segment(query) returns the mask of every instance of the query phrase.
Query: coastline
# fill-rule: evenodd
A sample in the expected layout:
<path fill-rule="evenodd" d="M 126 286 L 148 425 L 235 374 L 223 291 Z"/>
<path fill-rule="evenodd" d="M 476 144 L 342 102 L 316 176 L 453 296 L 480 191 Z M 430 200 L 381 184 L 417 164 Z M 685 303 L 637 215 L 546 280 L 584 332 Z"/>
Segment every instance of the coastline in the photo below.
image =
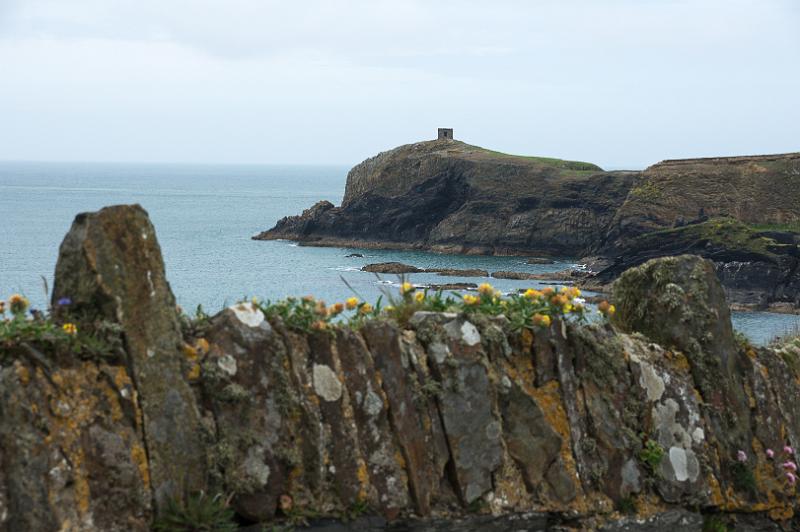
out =
<path fill-rule="evenodd" d="M 463 246 L 432 246 L 421 243 L 414 244 L 402 242 L 325 238 L 314 240 L 301 240 L 279 237 L 261 237 L 257 235 L 250 238 L 257 241 L 282 241 L 294 243 L 302 247 L 324 247 L 329 248 L 389 250 L 400 251 L 424 251 L 445 255 L 516 257 L 545 257 L 549 255 L 535 250 L 503 250 L 503 252 L 480 250 Z M 754 304 L 731 302 L 728 308 L 734 312 L 761 312 L 788 315 L 800 315 L 800 308 L 779 302 L 771 303 L 764 307 Z M 578 286 L 582 289 L 610 296 L 612 292 L 611 284 L 594 284 L 591 277 L 586 279 L 577 279 L 568 282 Z M 566 282 L 561 276 L 565 270 L 560 270 L 552 273 L 552 277 L 544 278 L 547 274 L 536 274 L 543 277 L 534 281 L 540 282 L 547 281 L 559 281 Z"/>

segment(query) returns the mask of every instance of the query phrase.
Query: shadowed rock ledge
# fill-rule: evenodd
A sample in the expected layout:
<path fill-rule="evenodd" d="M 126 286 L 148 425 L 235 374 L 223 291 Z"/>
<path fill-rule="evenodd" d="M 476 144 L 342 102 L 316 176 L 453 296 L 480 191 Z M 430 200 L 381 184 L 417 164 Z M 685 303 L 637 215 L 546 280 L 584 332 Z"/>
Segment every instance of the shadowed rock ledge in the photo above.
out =
<path fill-rule="evenodd" d="M 0 530 L 147 530 L 166 496 L 179 498 L 199 489 L 228 494 L 242 523 L 267 522 L 288 518 L 341 517 L 365 512 L 380 517 L 362 522 L 366 530 L 465 530 L 520 529 L 696 530 L 709 518 L 738 523 L 740 529 L 771 530 L 792 525 L 797 503 L 796 488 L 788 483 L 780 463 L 769 460 L 764 451 L 800 444 L 800 367 L 797 350 L 756 349 L 734 339 L 723 291 L 709 262 L 691 255 L 653 261 L 622 275 L 615 286 L 618 319 L 614 325 L 582 325 L 555 320 L 549 328 L 514 332 L 504 317 L 417 312 L 406 327 L 378 318 L 357 329 L 342 327 L 313 332 L 295 331 L 247 302 L 236 305 L 180 333 L 155 234 L 142 208 L 121 206 L 78 217 L 61 248 L 54 297 L 73 297 L 87 329 L 109 322 L 117 326 L 122 348 L 101 358 L 83 356 L 35 357 L 22 345 L 2 344 L 0 354 Z"/>

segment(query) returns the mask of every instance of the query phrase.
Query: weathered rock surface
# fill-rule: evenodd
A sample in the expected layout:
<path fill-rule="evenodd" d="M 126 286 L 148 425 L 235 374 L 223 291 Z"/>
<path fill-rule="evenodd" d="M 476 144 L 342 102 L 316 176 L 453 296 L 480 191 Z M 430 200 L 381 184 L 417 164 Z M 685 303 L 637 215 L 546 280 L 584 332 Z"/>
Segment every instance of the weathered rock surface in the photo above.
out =
<path fill-rule="evenodd" d="M 439 269 L 426 269 L 425 271 L 429 273 L 436 273 L 440 276 L 469 277 L 488 277 L 489 273 L 485 270 L 479 269 L 462 269 L 443 268 Z"/>
<path fill-rule="evenodd" d="M 387 262 L 385 263 L 377 263 L 365 265 L 360 269 L 363 271 L 372 273 L 391 274 L 422 273 L 424 270 L 411 265 L 409 265 L 397 262 Z"/>
<path fill-rule="evenodd" d="M 550 328 L 515 332 L 506 318 L 418 311 L 405 328 L 376 319 L 359 328 L 304 332 L 288 328 L 250 303 L 235 304 L 192 330 L 182 351 L 172 342 L 181 341 L 154 234 L 141 208 L 123 207 L 80 216 L 61 249 L 56 294 L 69 294 L 83 310 L 118 324 L 125 340 L 122 352 L 100 362 L 73 357 L 51 360 L 25 353 L 25 346 L 3 345 L 0 360 L 0 530 L 147 530 L 164 485 L 191 492 L 208 484 L 209 491 L 230 494 L 237 513 L 244 521 L 269 521 L 286 516 L 288 499 L 293 517 L 341 516 L 362 508 L 383 518 L 363 521 L 365 530 L 535 530 L 546 529 L 667 530 L 698 529 L 709 511 L 764 530 L 775 521 L 791 527 L 798 500 L 795 487 L 785 482 L 781 465 L 766 458 L 765 449 L 800 444 L 800 359 L 795 345 L 776 350 L 739 344 L 733 336 L 724 295 L 711 263 L 693 256 L 652 261 L 621 276 L 615 287 L 617 325 L 583 325 L 556 320 Z M 145 343 L 162 350 L 142 362 L 137 350 Z M 176 390 L 181 400 L 152 401 L 163 389 Z M 170 424 L 168 442 L 158 439 L 162 424 Z M 735 459 L 740 449 L 748 455 L 744 464 Z M 637 513 L 624 518 L 617 510 Z"/>
<path fill-rule="evenodd" d="M 165 276 L 163 260 L 154 229 L 144 209 L 137 205 L 109 207 L 96 212 L 78 215 L 60 247 L 53 291 L 53 307 L 60 298 L 72 299 L 71 310 L 104 322 L 117 324 L 124 332 L 125 364 L 130 370 L 141 408 L 150 480 L 158 504 L 186 490 L 200 490 L 205 486 L 203 452 L 199 434 L 198 411 L 189 387 L 181 376 L 180 355 L 182 340 L 175 300 Z"/>

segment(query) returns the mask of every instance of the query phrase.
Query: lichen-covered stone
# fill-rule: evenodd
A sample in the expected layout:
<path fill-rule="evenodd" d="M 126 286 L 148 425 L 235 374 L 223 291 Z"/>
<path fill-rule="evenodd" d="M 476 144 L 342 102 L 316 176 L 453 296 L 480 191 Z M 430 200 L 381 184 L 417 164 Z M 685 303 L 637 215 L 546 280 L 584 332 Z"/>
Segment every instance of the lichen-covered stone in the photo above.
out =
<path fill-rule="evenodd" d="M 288 361 L 287 351 L 281 340 L 259 310 L 248 303 L 226 309 L 211 320 L 205 337 L 209 344 L 209 351 L 204 361 L 201 379 L 203 403 L 210 411 L 214 424 L 216 442 L 208 451 L 214 475 L 219 479 L 217 489 L 235 494 L 233 503 L 238 512 L 247 519 L 262 520 L 274 517 L 279 496 L 290 491 L 286 483 L 292 467 L 303 463 L 294 457 L 295 451 L 291 436 L 295 433 L 290 420 L 298 401 L 292 390 L 286 368 Z M 231 395 L 232 386 L 244 392 L 240 395 Z M 238 371 L 229 371 L 234 364 Z"/>
<path fill-rule="evenodd" d="M 0 530 L 107 530 L 111 531 L 148 530 L 151 514 L 150 472 L 141 425 L 141 413 L 135 397 L 127 393 L 130 380 L 124 367 L 100 365 L 86 361 L 48 372 L 17 360 L 12 366 L 0 368 L 0 451 L 3 486 L 0 490 Z"/>
<path fill-rule="evenodd" d="M 268 522 L 281 517 L 351 516 L 368 508 L 385 516 L 367 524 L 375 530 L 407 526 L 409 530 L 485 530 L 533 526 L 615 530 L 695 530 L 704 520 L 694 509 L 723 513 L 740 528 L 790 526 L 798 498 L 780 463 L 767 457 L 766 450 L 800 445 L 800 347 L 757 348 L 734 341 L 721 291 L 708 264 L 691 256 L 659 260 L 623 276 L 615 291 L 619 326 L 575 323 L 557 318 L 549 328 L 513 330 L 508 319 L 477 314 L 415 312 L 406 328 L 386 320 L 369 320 L 358 329 L 339 327 L 313 332 L 293 329 L 252 303 L 236 303 L 181 337 L 152 229 L 140 208 L 122 207 L 80 217 L 62 247 L 56 293 L 71 296 L 89 328 L 98 321 L 112 321 L 125 333 L 124 354 L 114 353 L 104 362 L 65 357 L 27 357 L 21 344 L 0 356 L 0 530 L 148 530 L 154 513 L 153 501 L 208 482 L 208 493 L 226 493 L 242 520 Z M 200 453 L 164 464 L 165 458 L 192 450 Z M 637 517 L 622 518 L 615 511 L 637 511 Z"/>
<path fill-rule="evenodd" d="M 163 260 L 153 227 L 144 209 L 137 205 L 107 207 L 97 212 L 78 215 L 60 247 L 54 282 L 53 303 L 64 297 L 72 300 L 71 311 L 119 324 L 124 332 L 126 361 L 132 371 L 143 413 L 147 455 L 150 467 L 150 479 L 156 502 L 161 504 L 188 491 L 198 491 L 205 487 L 205 454 L 200 439 L 198 410 L 187 382 L 182 374 L 180 347 L 182 342 L 174 297 L 165 276 Z"/>

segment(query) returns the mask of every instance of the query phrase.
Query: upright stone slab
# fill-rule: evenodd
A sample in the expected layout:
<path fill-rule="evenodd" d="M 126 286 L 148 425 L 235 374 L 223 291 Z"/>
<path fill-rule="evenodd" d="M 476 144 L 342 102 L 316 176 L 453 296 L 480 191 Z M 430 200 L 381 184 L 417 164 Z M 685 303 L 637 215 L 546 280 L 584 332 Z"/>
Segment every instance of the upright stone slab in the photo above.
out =
<path fill-rule="evenodd" d="M 71 311 L 87 320 L 103 320 L 118 324 L 123 331 L 127 363 L 132 373 L 142 406 L 151 484 L 157 504 L 162 505 L 168 498 L 203 489 L 206 467 L 200 437 L 198 412 L 189 386 L 181 373 L 180 358 L 181 337 L 174 297 L 165 276 L 161 251 L 146 211 L 140 205 L 120 205 L 78 215 L 60 247 L 53 293 L 53 303 L 64 297 L 72 299 Z"/>
<path fill-rule="evenodd" d="M 639 331 L 666 348 L 681 350 L 690 362 L 692 377 L 703 398 L 721 441 L 725 441 L 726 453 L 750 447 L 750 405 L 743 386 L 743 354 L 736 344 L 724 291 L 716 275 L 713 262 L 693 255 L 652 259 L 641 266 L 627 270 L 614 284 L 614 299 L 617 309 L 616 323 L 627 332 Z"/>

